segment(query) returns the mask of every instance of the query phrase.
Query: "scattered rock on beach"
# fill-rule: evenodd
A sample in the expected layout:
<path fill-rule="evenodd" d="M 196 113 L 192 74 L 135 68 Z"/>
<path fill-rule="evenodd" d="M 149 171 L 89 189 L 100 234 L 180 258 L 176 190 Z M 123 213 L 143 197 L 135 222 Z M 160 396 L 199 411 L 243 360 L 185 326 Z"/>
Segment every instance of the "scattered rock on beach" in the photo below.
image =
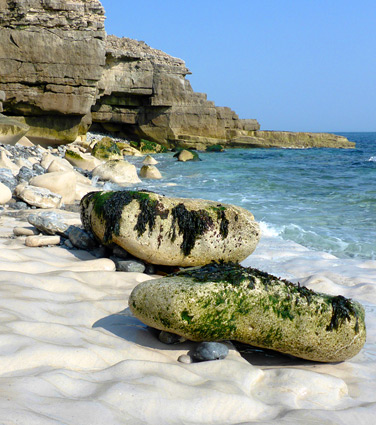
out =
<path fill-rule="evenodd" d="M 319 362 L 334 362 L 343 361 L 356 355 L 365 343 L 366 334 L 364 309 L 359 303 L 343 297 L 317 293 L 308 289 L 252 268 L 244 268 L 235 263 L 213 264 L 204 267 L 191 269 L 163 278 L 140 283 L 132 292 L 129 299 L 129 306 L 133 314 L 148 326 L 181 335 L 190 340 L 197 341 L 210 341 L 233 340 Z"/>
<path fill-rule="evenodd" d="M 195 347 L 194 351 L 192 356 L 194 360 L 201 362 L 202 361 L 207 361 L 223 359 L 227 357 L 229 351 L 227 346 L 225 344 L 217 342 L 202 342 Z"/>
<path fill-rule="evenodd" d="M 36 236 L 27 236 L 25 240 L 25 245 L 31 247 L 40 247 L 50 245 L 59 245 L 60 243 L 60 236 L 54 235 L 56 236 L 50 236 L 38 235 Z"/>
<path fill-rule="evenodd" d="M 195 152 L 188 150 L 185 149 L 176 154 L 173 156 L 178 158 L 178 161 L 184 162 L 189 161 L 198 161 L 200 160 L 198 154 Z"/>
<path fill-rule="evenodd" d="M 52 192 L 48 189 L 25 184 L 21 184 L 16 187 L 15 192 L 17 196 L 28 204 L 40 208 L 60 208 L 62 201 L 62 196 L 58 194 Z"/>
<path fill-rule="evenodd" d="M 142 164 L 145 165 L 154 165 L 158 164 L 158 161 L 150 155 L 147 155 L 143 161 Z"/>
<path fill-rule="evenodd" d="M 95 240 L 89 233 L 82 229 L 76 226 L 70 226 L 69 231 L 69 239 L 74 247 L 85 250 L 90 250 L 98 246 L 98 244 Z"/>
<path fill-rule="evenodd" d="M 74 171 L 66 171 L 64 172 L 55 172 L 47 173 L 43 175 L 34 177 L 29 181 L 30 185 L 48 189 L 52 192 L 61 195 L 63 203 L 68 204 L 72 204 L 75 200 L 76 184 L 77 180 Z"/>
<path fill-rule="evenodd" d="M 169 345 L 182 343 L 183 342 L 187 339 L 179 335 L 164 331 L 161 331 L 159 334 L 158 339 L 162 342 Z"/>
<path fill-rule="evenodd" d="M 260 238 L 260 230 L 251 213 L 240 207 L 197 199 L 170 198 L 150 192 L 126 191 L 98 192 L 87 194 L 81 201 L 81 219 L 85 228 L 93 233 L 105 244 L 115 243 L 134 256 L 151 264 L 186 266 L 209 264 L 212 260 L 234 261 L 242 261 L 253 252 Z"/>
<path fill-rule="evenodd" d="M 178 361 L 181 363 L 187 364 L 191 364 L 193 361 L 191 357 L 192 356 L 186 355 L 188 354 L 183 354 L 178 357 Z"/>
<path fill-rule="evenodd" d="M 143 165 L 140 171 L 140 176 L 141 178 L 152 179 L 160 179 L 163 177 L 158 169 L 158 168 L 153 165 Z"/>
<path fill-rule="evenodd" d="M 12 197 L 12 193 L 8 186 L 0 182 L 0 204 L 2 205 L 7 203 Z"/>
<path fill-rule="evenodd" d="M 137 171 L 135 166 L 127 161 L 123 160 L 110 160 L 100 165 L 93 170 L 93 177 L 97 176 L 102 180 L 107 180 L 120 185 L 125 184 L 130 184 L 142 182 L 137 175 Z"/>
<path fill-rule="evenodd" d="M 139 261 L 127 260 L 118 259 L 117 257 L 110 257 L 114 262 L 116 266 L 116 270 L 118 271 L 127 272 L 131 272 L 144 273 L 145 269 L 145 265 Z"/>
<path fill-rule="evenodd" d="M 62 216 L 61 216 L 55 212 L 43 212 L 38 214 L 30 214 L 27 218 L 28 222 L 43 233 L 49 235 L 55 235 L 56 233 L 63 234 L 66 232 L 69 226 L 64 222 Z"/>
<path fill-rule="evenodd" d="M 14 235 L 17 236 L 29 236 L 38 235 L 40 232 L 34 227 L 15 227 L 13 230 Z"/>

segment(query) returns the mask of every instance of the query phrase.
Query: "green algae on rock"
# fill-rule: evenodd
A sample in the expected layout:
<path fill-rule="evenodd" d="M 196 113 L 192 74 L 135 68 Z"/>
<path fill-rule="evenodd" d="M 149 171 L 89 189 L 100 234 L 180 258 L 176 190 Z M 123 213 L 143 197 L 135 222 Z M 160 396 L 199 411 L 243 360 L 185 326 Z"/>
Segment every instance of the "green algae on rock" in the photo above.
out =
<path fill-rule="evenodd" d="M 231 261 L 240 262 L 253 252 L 259 240 L 260 234 L 259 226 L 250 212 L 240 207 L 198 199 L 171 198 L 147 191 L 120 191 L 118 192 L 97 192 L 86 195 L 81 202 L 81 219 L 86 229 L 92 231 L 104 244 L 114 242 L 136 257 L 153 264 L 184 266 L 194 266 L 207 264 L 214 260 Z"/>
<path fill-rule="evenodd" d="M 107 160 L 122 159 L 123 156 L 119 148 L 115 142 L 109 137 L 104 137 L 94 145 L 92 152 L 93 156 L 101 160 Z"/>
<path fill-rule="evenodd" d="M 359 303 L 341 296 L 333 296 L 317 292 L 252 268 L 246 268 L 234 263 L 213 263 L 200 268 L 194 268 L 163 278 L 141 283 L 133 290 L 129 299 L 129 306 L 134 315 L 144 323 L 155 328 L 177 334 L 194 341 L 210 341 L 233 340 L 315 361 L 326 362 L 334 362 L 343 361 L 356 355 L 365 343 L 366 335 L 364 309 Z"/>

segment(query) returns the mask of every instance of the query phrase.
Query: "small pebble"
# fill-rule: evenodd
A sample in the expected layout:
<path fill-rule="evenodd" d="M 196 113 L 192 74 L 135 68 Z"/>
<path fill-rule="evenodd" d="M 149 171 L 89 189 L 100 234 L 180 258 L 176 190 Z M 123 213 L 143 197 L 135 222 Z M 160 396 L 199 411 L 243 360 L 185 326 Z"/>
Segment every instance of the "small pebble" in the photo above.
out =
<path fill-rule="evenodd" d="M 51 245 L 56 245 L 60 244 L 60 236 L 27 236 L 25 240 L 25 245 L 31 247 L 37 247 Z"/>
<path fill-rule="evenodd" d="M 203 342 L 198 344 L 193 353 L 194 360 L 199 361 L 204 361 L 224 359 L 228 354 L 229 351 L 227 346 L 225 344 L 216 342 Z"/>
<path fill-rule="evenodd" d="M 128 259 L 129 257 L 129 253 L 121 247 L 115 244 L 112 250 L 114 256 L 123 259 Z"/>
<path fill-rule="evenodd" d="M 142 263 L 137 261 L 125 260 L 118 260 L 117 257 L 109 257 L 115 262 L 116 266 L 116 270 L 118 271 L 127 272 L 132 272 L 143 273 L 145 270 L 145 265 Z"/>
<path fill-rule="evenodd" d="M 55 212 L 43 212 L 38 214 L 30 214 L 27 219 L 29 223 L 34 226 L 42 232 L 49 235 L 54 235 L 57 233 L 63 234 L 67 230 L 69 226 L 63 222 L 63 217 Z"/>
<path fill-rule="evenodd" d="M 191 356 L 185 354 L 178 356 L 178 361 L 182 363 L 189 364 L 191 364 L 193 361 L 191 357 Z"/>
<path fill-rule="evenodd" d="M 186 338 L 183 337 L 179 335 L 165 331 L 161 331 L 158 337 L 160 341 L 166 344 L 177 344 L 186 341 Z"/>

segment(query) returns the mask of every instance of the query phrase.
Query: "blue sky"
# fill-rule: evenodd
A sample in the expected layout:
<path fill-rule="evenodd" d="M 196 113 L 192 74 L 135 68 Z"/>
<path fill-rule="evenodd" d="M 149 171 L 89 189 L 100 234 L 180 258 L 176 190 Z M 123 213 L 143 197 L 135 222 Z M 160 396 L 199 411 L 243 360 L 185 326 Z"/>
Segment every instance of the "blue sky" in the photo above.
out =
<path fill-rule="evenodd" d="M 217 106 L 230 106 L 242 118 L 257 118 L 263 130 L 320 131 L 376 131 L 376 0 L 188 0 L 139 0 L 131 2 L 124 0 L 101 0 L 106 12 L 106 33 L 142 40 L 152 47 L 183 59 L 193 74 L 188 77 L 195 91 L 208 93 L 208 100 L 213 100 Z"/>

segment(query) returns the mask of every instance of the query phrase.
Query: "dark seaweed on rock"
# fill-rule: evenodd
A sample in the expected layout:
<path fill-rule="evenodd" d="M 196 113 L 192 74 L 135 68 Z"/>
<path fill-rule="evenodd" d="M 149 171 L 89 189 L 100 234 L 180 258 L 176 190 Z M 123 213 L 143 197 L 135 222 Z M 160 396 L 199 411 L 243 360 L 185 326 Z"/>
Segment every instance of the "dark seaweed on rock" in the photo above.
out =
<path fill-rule="evenodd" d="M 213 222 L 209 214 L 203 210 L 191 211 L 187 210 L 183 203 L 181 203 L 172 209 L 172 214 L 173 218 L 172 223 L 172 234 L 171 238 L 173 242 L 176 238 L 176 223 L 178 224 L 179 230 L 179 234 L 183 235 L 183 241 L 181 245 L 181 248 L 185 256 L 188 256 L 194 247 L 196 242 L 197 237 L 201 235 L 213 226 Z"/>
<path fill-rule="evenodd" d="M 355 332 L 358 333 L 359 329 L 358 318 L 361 313 L 355 306 L 351 299 L 348 299 L 342 296 L 332 296 L 318 293 L 305 287 L 274 276 L 265 272 L 250 267 L 248 268 L 243 267 L 239 264 L 231 262 L 226 263 L 222 262 L 218 263 L 214 262 L 199 268 L 191 268 L 173 274 L 172 276 L 179 276 L 192 278 L 196 283 L 215 282 L 226 282 L 238 287 L 243 281 L 248 281 L 248 288 L 255 289 L 256 279 L 263 285 L 266 291 L 271 291 L 277 285 L 285 285 L 286 300 L 290 299 L 291 295 L 295 294 L 295 304 L 299 305 L 299 299 L 305 299 L 308 304 L 312 303 L 315 296 L 319 295 L 323 297 L 326 304 L 332 308 L 332 315 L 330 323 L 326 329 L 329 332 L 338 329 L 346 320 L 351 322 L 351 317 L 356 318 Z M 288 311 L 288 306 L 284 304 L 284 309 L 283 314 L 290 319 L 294 318 Z M 272 303 L 274 299 L 275 295 L 270 294 L 269 299 Z"/>
<path fill-rule="evenodd" d="M 140 212 L 134 229 L 137 230 L 139 237 L 146 231 L 146 227 L 148 224 L 150 232 L 154 227 L 156 215 L 160 214 L 160 206 L 158 201 L 151 199 L 149 193 L 145 192 L 131 191 L 117 191 L 115 192 L 93 192 L 85 196 L 81 202 L 90 197 L 94 204 L 94 210 L 98 216 L 104 219 L 105 225 L 104 242 L 107 243 L 111 242 L 112 238 L 112 234 L 119 235 L 120 225 L 120 221 L 124 207 L 131 203 L 134 199 L 138 201 L 140 208 Z"/>

